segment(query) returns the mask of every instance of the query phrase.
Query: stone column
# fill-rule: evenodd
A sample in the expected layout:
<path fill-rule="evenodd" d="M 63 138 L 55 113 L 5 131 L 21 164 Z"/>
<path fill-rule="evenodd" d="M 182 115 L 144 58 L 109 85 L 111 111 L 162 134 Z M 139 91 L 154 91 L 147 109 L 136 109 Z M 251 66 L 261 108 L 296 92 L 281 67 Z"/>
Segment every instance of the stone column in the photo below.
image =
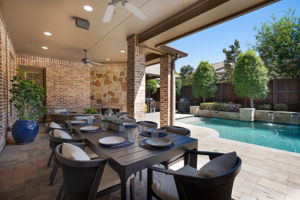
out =
<path fill-rule="evenodd" d="M 172 58 L 170 55 L 166 55 L 160 59 L 160 126 L 174 125 L 175 115 L 175 77 L 174 70 L 172 66 Z"/>
<path fill-rule="evenodd" d="M 144 49 L 138 46 L 138 41 L 136 35 L 131 35 L 127 40 L 128 49 L 127 60 L 127 110 L 129 117 L 133 117 L 138 121 L 144 119 L 145 99 L 145 56 Z"/>

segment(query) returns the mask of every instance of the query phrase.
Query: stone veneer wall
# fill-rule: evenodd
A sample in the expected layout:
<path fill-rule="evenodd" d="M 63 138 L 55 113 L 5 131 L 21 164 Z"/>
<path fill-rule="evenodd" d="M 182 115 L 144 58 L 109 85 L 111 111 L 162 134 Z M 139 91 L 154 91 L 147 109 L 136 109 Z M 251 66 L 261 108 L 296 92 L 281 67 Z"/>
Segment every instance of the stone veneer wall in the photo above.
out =
<path fill-rule="evenodd" d="M 91 68 L 91 107 L 99 111 L 103 108 L 117 108 L 124 112 L 127 111 L 127 63 L 111 63 L 109 64 L 104 64 L 104 65 Z"/>
<path fill-rule="evenodd" d="M 21 55 L 17 55 L 17 64 L 20 65 L 27 66 L 40 67 L 45 68 L 46 72 L 46 104 L 48 109 L 48 113 L 53 111 L 53 109 L 58 109 L 65 108 L 73 111 L 82 112 L 83 108 L 90 108 L 90 68 L 81 63 L 49 58 L 35 56 Z"/>
<path fill-rule="evenodd" d="M 8 100 L 10 96 L 9 90 L 11 87 L 10 79 L 15 75 L 16 63 L 16 57 L 12 42 L 7 31 L 5 24 L 1 17 L 1 12 L 0 14 L 0 152 L 1 152 L 6 143 L 7 137 L 7 128 L 14 123 L 15 119 L 15 111 L 11 104 L 10 104 Z"/>

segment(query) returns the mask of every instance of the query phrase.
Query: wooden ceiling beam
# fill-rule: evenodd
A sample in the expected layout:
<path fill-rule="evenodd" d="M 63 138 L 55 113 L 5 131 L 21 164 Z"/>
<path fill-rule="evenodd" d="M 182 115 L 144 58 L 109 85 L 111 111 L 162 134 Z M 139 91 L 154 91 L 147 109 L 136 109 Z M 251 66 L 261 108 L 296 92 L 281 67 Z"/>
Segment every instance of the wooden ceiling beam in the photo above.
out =
<path fill-rule="evenodd" d="M 185 33 L 177 36 L 168 40 L 167 40 L 155 45 L 155 47 L 159 48 L 160 47 L 177 40 L 195 33 L 206 29 L 212 27 L 230 20 L 248 13 L 261 8 L 277 2 L 281 0 L 266 0 L 264 1 L 259 3 L 235 13 L 234 13 L 223 18 L 212 22 L 203 26 L 195 28 L 195 29 Z"/>
<path fill-rule="evenodd" d="M 143 32 L 138 35 L 139 44 L 154 37 L 170 29 L 191 19 L 212 9 L 219 6 L 224 3 L 230 1 L 228 0 L 198 0 L 198 1 L 187 7 L 181 10 L 175 14 L 167 18 L 161 22 L 157 24 Z"/>

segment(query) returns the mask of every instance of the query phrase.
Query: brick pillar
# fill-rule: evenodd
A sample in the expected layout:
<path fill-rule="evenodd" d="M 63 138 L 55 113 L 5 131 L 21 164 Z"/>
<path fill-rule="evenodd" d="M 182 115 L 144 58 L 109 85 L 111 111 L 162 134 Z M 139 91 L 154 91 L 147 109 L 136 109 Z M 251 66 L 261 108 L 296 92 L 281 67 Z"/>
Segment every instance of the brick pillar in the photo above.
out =
<path fill-rule="evenodd" d="M 143 119 L 144 117 L 145 94 L 145 56 L 144 49 L 138 46 L 137 36 L 132 34 L 127 40 L 128 49 L 127 60 L 127 111 L 130 117 L 134 117 L 138 121 Z"/>
<path fill-rule="evenodd" d="M 170 55 L 166 55 L 160 59 L 160 126 L 174 125 L 175 115 L 175 81 L 174 70 L 172 66 L 172 58 Z"/>

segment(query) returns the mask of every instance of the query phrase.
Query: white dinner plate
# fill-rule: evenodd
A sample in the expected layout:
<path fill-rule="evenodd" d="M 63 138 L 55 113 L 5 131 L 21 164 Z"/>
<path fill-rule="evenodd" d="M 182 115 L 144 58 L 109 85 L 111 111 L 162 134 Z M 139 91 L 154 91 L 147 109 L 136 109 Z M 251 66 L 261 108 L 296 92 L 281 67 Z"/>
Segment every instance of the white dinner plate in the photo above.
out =
<path fill-rule="evenodd" d="M 91 131 L 95 131 L 99 129 L 101 127 L 95 126 L 83 126 L 85 127 L 81 127 L 80 130 L 83 131 L 87 131 L 85 132 Z"/>
<path fill-rule="evenodd" d="M 75 116 L 74 119 L 77 120 L 87 120 L 87 118 L 93 118 L 94 120 L 94 116 L 90 115 L 92 116 Z"/>
<path fill-rule="evenodd" d="M 165 147 L 171 145 L 173 143 L 170 139 L 166 138 L 151 138 L 149 139 L 148 139 L 145 141 L 146 143 L 147 144 L 154 147 Z"/>
<path fill-rule="evenodd" d="M 87 122 L 83 120 L 74 120 L 69 122 L 72 124 L 84 124 Z"/>
<path fill-rule="evenodd" d="M 105 137 L 100 139 L 99 142 L 99 143 L 103 145 L 110 146 L 117 145 L 122 143 L 125 142 L 126 139 L 124 137 L 114 136 L 108 136 L 110 137 Z"/>

